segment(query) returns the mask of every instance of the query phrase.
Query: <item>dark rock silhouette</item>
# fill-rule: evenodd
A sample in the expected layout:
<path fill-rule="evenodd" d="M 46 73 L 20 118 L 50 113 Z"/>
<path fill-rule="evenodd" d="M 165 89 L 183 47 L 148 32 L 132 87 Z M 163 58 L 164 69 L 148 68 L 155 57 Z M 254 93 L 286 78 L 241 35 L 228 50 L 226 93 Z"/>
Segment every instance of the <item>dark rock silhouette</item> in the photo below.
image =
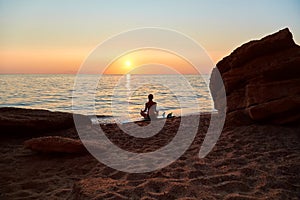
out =
<path fill-rule="evenodd" d="M 222 59 L 216 66 L 220 73 L 223 80 L 226 92 L 227 102 L 227 122 L 231 124 L 247 124 L 257 122 L 279 124 L 287 124 L 300 122 L 300 47 L 296 45 L 288 28 L 286 28 L 276 33 L 263 38 L 260 40 L 251 41 L 234 50 L 230 55 Z M 215 104 L 215 109 L 221 109 L 220 97 L 219 93 L 221 85 L 216 78 L 216 68 L 212 73 L 210 87 Z"/>
<path fill-rule="evenodd" d="M 46 133 L 74 128 L 74 122 L 72 113 L 57 112 L 46 111 L 48 110 L 31 109 L 15 108 L 5 107 L 0 109 L 0 122 L 1 132 L 2 132 L 0 137 L 9 137 L 15 135 L 19 137 L 24 136 L 43 135 L 47 135 Z M 80 118 L 84 124 L 90 124 L 91 122 L 89 118 L 85 116 L 81 115 L 76 115 L 76 117 Z"/>

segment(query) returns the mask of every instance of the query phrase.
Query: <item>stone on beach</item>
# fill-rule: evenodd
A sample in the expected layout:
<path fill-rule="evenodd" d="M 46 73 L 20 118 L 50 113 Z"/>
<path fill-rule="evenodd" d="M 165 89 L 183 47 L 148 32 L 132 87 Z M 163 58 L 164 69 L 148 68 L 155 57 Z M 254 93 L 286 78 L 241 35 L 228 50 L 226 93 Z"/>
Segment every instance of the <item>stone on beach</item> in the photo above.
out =
<path fill-rule="evenodd" d="M 81 142 L 80 140 L 79 140 L 68 138 L 57 136 L 50 136 L 46 137 L 42 137 L 30 139 L 25 141 L 24 144 L 25 148 L 27 148 L 37 152 L 46 153 L 82 153 L 86 152 L 86 150 L 84 146 Z"/>
<path fill-rule="evenodd" d="M 52 112 L 47 110 L 33 109 L 13 108 L 9 107 L 0 108 L 0 121 L 1 133 L 2 131 L 1 137 L 6 136 L 14 135 L 21 136 L 27 136 L 35 134 L 42 134 L 53 131 L 62 130 L 74 127 L 74 121 L 73 119 L 75 115 L 77 119 L 79 117 L 84 124 L 90 124 L 91 122 L 89 118 L 83 115 L 68 113 L 60 112 Z"/>

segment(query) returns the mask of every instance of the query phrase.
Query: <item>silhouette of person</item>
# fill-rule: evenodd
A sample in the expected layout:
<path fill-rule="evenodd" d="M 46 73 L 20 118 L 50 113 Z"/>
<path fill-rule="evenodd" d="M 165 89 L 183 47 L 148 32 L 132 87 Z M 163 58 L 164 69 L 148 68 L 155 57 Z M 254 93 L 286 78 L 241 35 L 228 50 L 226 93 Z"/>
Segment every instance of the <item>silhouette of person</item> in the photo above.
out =
<path fill-rule="evenodd" d="M 156 119 L 158 115 L 158 112 L 160 112 L 156 110 L 157 103 L 153 101 L 153 97 L 154 98 L 152 94 L 149 94 L 148 97 L 148 101 L 145 105 L 145 109 L 140 111 L 141 116 L 142 116 L 146 119 L 150 120 L 152 119 Z"/>

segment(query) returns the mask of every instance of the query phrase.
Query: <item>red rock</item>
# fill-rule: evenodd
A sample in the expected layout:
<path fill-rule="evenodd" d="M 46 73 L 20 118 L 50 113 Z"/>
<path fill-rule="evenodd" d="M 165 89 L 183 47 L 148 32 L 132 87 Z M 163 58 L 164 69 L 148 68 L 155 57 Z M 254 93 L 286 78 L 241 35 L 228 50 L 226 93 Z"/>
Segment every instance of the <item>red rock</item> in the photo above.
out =
<path fill-rule="evenodd" d="M 300 94 L 300 79 L 295 79 L 297 80 L 289 80 L 273 82 L 262 83 L 258 83 L 250 84 L 246 86 L 246 101 L 247 99 L 246 107 L 248 107 L 257 104 L 261 104 L 270 101 L 290 96 L 292 97 L 298 94 Z"/>
<path fill-rule="evenodd" d="M 227 96 L 227 111 L 228 113 L 233 111 L 243 109 L 245 108 L 246 100 L 247 99 L 243 98 L 240 97 L 245 95 L 245 89 L 239 89 L 231 93 L 231 95 Z"/>
<path fill-rule="evenodd" d="M 79 140 L 68 138 L 57 136 L 49 136 L 47 137 L 43 137 L 35 138 L 28 140 L 27 139 L 24 143 L 25 148 L 27 148 L 37 152 L 46 153 L 82 153 L 86 152 L 86 150 L 84 146 L 81 142 L 80 140 Z"/>
<path fill-rule="evenodd" d="M 283 50 L 283 49 L 287 49 L 295 46 L 292 35 L 288 29 L 288 27 L 274 34 L 267 36 L 260 40 L 251 41 L 243 45 L 235 50 L 228 56 L 222 59 L 217 65 L 220 72 L 223 73 L 233 68 L 240 67 L 251 60 L 257 57 Z"/>
<path fill-rule="evenodd" d="M 223 80 L 226 92 L 227 106 L 227 119 L 233 123 L 239 119 L 241 113 L 245 114 L 244 119 L 249 119 L 250 121 L 243 120 L 246 125 L 252 121 L 280 124 L 293 123 L 299 122 L 298 114 L 300 106 L 297 99 L 300 93 L 300 47 L 294 43 L 292 36 L 288 29 L 284 29 L 276 33 L 255 41 L 251 41 L 234 50 L 230 55 L 226 57 L 218 63 L 216 68 L 212 71 L 210 87 L 215 107 L 218 110 L 223 107 L 221 92 L 222 82 L 216 77 L 221 76 Z"/>
<path fill-rule="evenodd" d="M 235 110 L 237 111 L 230 112 L 226 114 L 226 118 L 225 125 L 224 127 L 228 127 L 233 125 L 238 126 L 249 125 L 254 123 L 251 119 L 246 110 Z"/>
<path fill-rule="evenodd" d="M 27 136 L 39 134 L 43 134 L 48 132 L 68 129 L 74 127 L 73 113 L 53 112 L 45 110 L 33 109 L 29 109 L 6 107 L 2 107 L 4 108 L 0 108 L 0 117 L 1 137 L 8 137 L 12 135 L 17 135 L 18 137 L 23 136 Z M 91 122 L 89 118 L 85 116 L 81 115 L 75 115 L 78 117 L 86 124 L 90 124 Z"/>
<path fill-rule="evenodd" d="M 226 90 L 227 96 L 233 91 L 238 89 L 243 88 L 250 83 L 257 83 L 257 81 L 264 80 L 265 82 L 278 81 L 292 79 L 297 79 L 297 76 L 300 72 L 300 68 L 298 67 L 300 62 L 300 50 L 297 46 L 297 48 L 293 48 L 284 50 L 276 53 L 258 57 L 246 63 L 241 67 L 232 69 L 222 74 L 222 76 Z M 291 71 L 296 73 L 290 73 Z"/>
<path fill-rule="evenodd" d="M 300 120 L 300 94 L 299 96 L 295 96 L 291 97 L 281 98 L 277 100 L 270 101 L 247 108 L 247 111 L 249 115 L 252 119 L 256 121 L 267 120 L 272 121 L 278 124 L 284 124 L 293 122 L 295 120 Z"/>

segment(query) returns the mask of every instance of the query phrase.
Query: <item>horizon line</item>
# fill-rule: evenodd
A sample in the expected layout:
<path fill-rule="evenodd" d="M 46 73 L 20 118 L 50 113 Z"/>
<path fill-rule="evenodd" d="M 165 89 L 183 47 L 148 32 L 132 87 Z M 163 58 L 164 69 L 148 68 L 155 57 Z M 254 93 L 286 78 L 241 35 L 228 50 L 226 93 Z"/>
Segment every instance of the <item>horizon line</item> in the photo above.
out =
<path fill-rule="evenodd" d="M 0 75 L 76 75 L 81 73 L 0 73 Z M 128 73 L 131 75 L 203 75 L 199 73 L 199 74 L 192 73 L 174 74 L 156 74 L 158 73 L 150 74 L 142 74 L 138 73 L 136 74 L 132 74 Z M 83 74 L 80 75 L 100 75 L 100 74 L 94 73 L 85 73 Z M 129 75 L 127 74 L 119 74 L 115 73 L 113 74 L 101 74 L 102 75 Z M 203 73 L 206 75 L 210 74 L 212 73 Z"/>

